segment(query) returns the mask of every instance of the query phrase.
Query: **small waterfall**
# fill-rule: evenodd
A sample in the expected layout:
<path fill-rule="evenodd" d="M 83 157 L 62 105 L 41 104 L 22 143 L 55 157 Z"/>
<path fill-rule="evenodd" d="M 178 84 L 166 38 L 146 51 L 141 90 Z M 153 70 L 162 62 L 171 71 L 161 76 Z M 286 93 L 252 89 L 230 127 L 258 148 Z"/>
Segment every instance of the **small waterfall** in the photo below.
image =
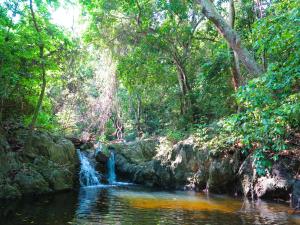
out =
<path fill-rule="evenodd" d="M 77 150 L 78 156 L 80 160 L 80 171 L 79 175 L 80 185 L 83 186 L 92 186 L 99 185 L 101 184 L 99 180 L 100 175 L 94 168 L 91 164 L 88 158 L 84 153 L 79 150 Z"/>
<path fill-rule="evenodd" d="M 111 150 L 110 155 L 110 157 L 109 157 L 107 165 L 108 165 L 108 180 L 109 184 L 113 184 L 116 183 L 115 165 L 115 156 L 113 152 Z"/>

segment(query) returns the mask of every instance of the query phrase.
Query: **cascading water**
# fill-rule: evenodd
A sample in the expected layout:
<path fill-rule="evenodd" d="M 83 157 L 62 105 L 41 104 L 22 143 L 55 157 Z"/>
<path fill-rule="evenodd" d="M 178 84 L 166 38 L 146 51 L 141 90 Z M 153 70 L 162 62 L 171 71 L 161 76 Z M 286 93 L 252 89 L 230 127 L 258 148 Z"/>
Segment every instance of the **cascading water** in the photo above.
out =
<path fill-rule="evenodd" d="M 94 168 L 91 164 L 88 158 L 84 153 L 79 150 L 77 150 L 78 156 L 80 160 L 80 170 L 79 177 L 80 185 L 83 186 L 94 186 L 99 185 L 101 184 L 99 180 L 100 175 Z"/>
<path fill-rule="evenodd" d="M 113 184 L 116 183 L 115 165 L 115 156 L 113 152 L 111 151 L 110 153 L 110 157 L 109 157 L 107 165 L 108 167 L 108 180 L 109 184 Z"/>

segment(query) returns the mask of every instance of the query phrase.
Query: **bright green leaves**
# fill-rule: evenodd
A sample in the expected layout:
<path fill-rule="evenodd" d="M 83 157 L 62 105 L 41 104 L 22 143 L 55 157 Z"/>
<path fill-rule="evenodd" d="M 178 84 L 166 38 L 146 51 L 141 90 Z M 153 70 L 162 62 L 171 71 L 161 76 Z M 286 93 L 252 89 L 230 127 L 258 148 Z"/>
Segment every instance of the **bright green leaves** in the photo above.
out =
<path fill-rule="evenodd" d="M 299 105 L 300 100 L 299 95 L 292 87 L 297 85 L 297 74 L 284 74 L 285 68 L 281 68 L 274 72 L 270 69 L 265 75 L 249 82 L 249 84 L 243 87 L 238 91 L 237 96 L 238 101 L 243 110 L 242 112 L 229 118 L 227 122 L 227 128 L 230 132 L 234 131 L 239 138 L 239 140 L 247 151 L 253 151 L 257 172 L 259 175 L 263 175 L 266 168 L 270 167 L 272 161 L 278 160 L 278 155 L 281 151 L 286 150 L 290 147 L 285 143 L 288 136 L 289 129 L 294 128 L 299 128 L 300 119 L 299 116 Z"/>
<path fill-rule="evenodd" d="M 286 0 L 282 1 L 277 1 L 273 3 L 271 7 L 266 10 L 266 16 L 258 21 L 254 24 L 254 33 L 256 40 L 254 47 L 257 49 L 257 53 L 261 55 L 264 51 L 268 58 L 269 63 L 275 63 L 281 66 L 287 67 L 287 63 L 288 64 L 295 62 L 299 63 L 300 44 L 299 27 L 299 18 L 297 22 L 297 20 L 300 16 L 299 3 L 297 0 L 293 0 L 289 1 Z"/>
<path fill-rule="evenodd" d="M 51 17 L 49 9 L 58 7 L 59 1 L 53 1 L 37 0 L 33 2 L 34 13 L 40 32 L 38 35 L 33 22 L 29 6 L 29 1 L 5 1 L 0 4 L 0 77 L 1 87 L 0 98 L 3 109 L 3 119 L 8 119 L 12 118 L 16 119 L 25 118 L 25 122 L 30 119 L 37 101 L 37 97 L 40 92 L 41 84 L 41 67 L 39 66 L 41 62 L 39 47 L 42 41 L 44 48 L 44 62 L 47 76 L 46 78 L 49 83 L 55 83 L 54 79 L 59 79 L 62 72 L 62 65 L 65 61 L 67 55 L 66 54 L 72 46 L 72 42 L 62 29 L 50 22 Z M 46 95 L 42 109 L 38 118 L 38 126 L 48 128 L 52 120 L 52 105 L 50 99 Z"/>

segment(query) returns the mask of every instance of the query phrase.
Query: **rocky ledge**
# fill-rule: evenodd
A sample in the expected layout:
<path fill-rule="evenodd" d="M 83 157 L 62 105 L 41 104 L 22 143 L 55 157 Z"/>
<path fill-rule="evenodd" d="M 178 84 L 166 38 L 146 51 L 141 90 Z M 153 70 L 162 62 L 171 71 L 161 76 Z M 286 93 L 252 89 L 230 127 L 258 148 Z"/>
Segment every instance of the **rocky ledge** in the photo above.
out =
<path fill-rule="evenodd" d="M 76 181 L 76 172 L 78 165 L 78 161 L 73 143 L 67 139 L 49 134 L 48 132 L 34 131 L 32 133 L 31 143 L 28 147 L 26 143 L 29 137 L 30 131 L 24 128 L 16 128 L 8 131 L 0 130 L 0 199 L 7 199 L 19 197 L 26 195 L 30 195 L 43 194 L 72 189 Z"/>
<path fill-rule="evenodd" d="M 297 171 L 300 165 L 300 159 L 295 158 L 281 157 L 279 163 L 275 163 L 270 171 L 265 176 L 259 177 L 255 175 L 252 156 L 245 159 L 239 151 L 226 151 L 214 152 L 210 151 L 204 147 L 198 146 L 195 138 L 191 137 L 174 145 L 165 138 L 150 139 L 127 143 L 118 143 L 109 145 L 109 149 L 114 149 L 116 156 L 116 167 L 118 175 L 134 182 L 148 186 L 169 189 L 194 189 L 198 191 L 204 190 L 216 193 L 221 193 L 242 194 L 249 197 L 258 198 L 281 199 L 285 201 L 291 199 L 294 207 L 300 204 L 300 181 L 296 178 Z"/>

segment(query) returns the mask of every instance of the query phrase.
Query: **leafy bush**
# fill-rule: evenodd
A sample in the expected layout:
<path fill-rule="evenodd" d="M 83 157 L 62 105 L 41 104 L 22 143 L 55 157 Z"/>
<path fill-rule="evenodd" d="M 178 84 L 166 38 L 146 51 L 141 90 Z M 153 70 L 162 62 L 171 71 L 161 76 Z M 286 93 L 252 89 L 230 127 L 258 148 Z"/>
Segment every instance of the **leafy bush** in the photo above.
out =
<path fill-rule="evenodd" d="M 167 138 L 171 141 L 175 143 L 183 139 L 184 139 L 185 135 L 186 134 L 182 132 L 177 130 L 170 130 L 170 129 L 166 131 Z"/>

